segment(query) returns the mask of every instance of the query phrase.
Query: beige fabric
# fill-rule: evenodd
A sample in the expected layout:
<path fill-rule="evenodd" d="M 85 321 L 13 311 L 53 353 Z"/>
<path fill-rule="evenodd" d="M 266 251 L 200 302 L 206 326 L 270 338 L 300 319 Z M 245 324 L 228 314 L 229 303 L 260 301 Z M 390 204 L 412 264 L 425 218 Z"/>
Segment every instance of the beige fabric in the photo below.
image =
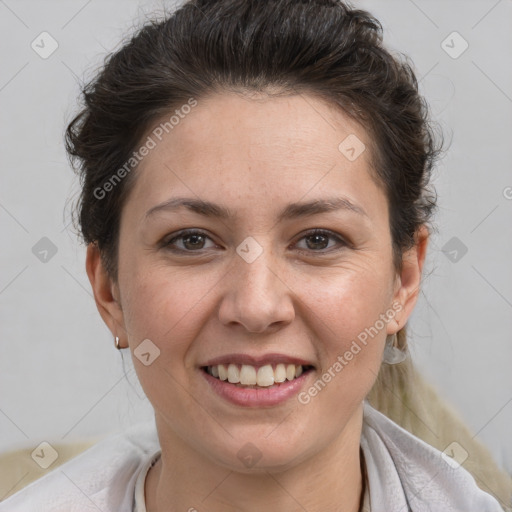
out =
<path fill-rule="evenodd" d="M 42 469 L 34 460 L 31 455 L 35 447 L 31 446 L 26 448 L 1 454 L 0 457 L 0 501 L 8 497 L 62 464 L 85 450 L 101 439 L 92 439 L 88 441 L 62 444 L 50 442 L 51 446 L 56 450 L 58 457 L 53 464 L 46 469 Z"/>

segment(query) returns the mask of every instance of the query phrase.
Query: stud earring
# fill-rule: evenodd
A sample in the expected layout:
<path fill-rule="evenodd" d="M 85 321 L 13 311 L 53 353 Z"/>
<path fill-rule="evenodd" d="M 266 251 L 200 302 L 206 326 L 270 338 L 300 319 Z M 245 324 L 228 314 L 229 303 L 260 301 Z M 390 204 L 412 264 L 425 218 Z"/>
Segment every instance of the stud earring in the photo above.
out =
<path fill-rule="evenodd" d="M 120 345 L 120 338 L 117 336 L 115 336 L 115 345 L 116 349 L 120 350 L 123 348 Z"/>

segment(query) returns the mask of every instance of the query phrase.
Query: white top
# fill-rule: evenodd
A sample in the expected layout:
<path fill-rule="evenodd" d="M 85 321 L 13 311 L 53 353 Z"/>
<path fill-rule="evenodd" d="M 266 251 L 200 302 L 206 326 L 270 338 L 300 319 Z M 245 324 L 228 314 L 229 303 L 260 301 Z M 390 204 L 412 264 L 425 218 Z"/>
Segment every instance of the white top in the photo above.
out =
<path fill-rule="evenodd" d="M 472 476 L 461 466 L 451 459 L 446 460 L 440 452 L 417 438 L 365 403 L 361 444 L 367 472 L 367 491 L 365 509 L 374 512 L 504 512 L 495 499 L 477 487 Z M 0 504 L 0 512 L 146 512 L 144 501 L 144 485 L 147 472 L 160 455 L 160 448 L 154 422 L 135 425 L 123 434 L 109 437 L 32 483 Z"/>
<path fill-rule="evenodd" d="M 146 512 L 145 499 L 145 482 L 148 471 L 160 457 L 161 453 L 160 449 L 141 466 L 135 485 L 134 494 L 134 499 L 133 512 Z"/>

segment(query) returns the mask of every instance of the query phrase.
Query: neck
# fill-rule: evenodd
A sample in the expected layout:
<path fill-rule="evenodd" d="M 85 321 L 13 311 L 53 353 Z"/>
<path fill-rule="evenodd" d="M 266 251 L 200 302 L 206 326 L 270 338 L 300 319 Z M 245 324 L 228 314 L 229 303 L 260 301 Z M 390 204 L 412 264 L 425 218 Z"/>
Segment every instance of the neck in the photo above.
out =
<path fill-rule="evenodd" d="M 163 454 L 147 475 L 145 490 L 147 512 L 175 512 L 179 511 L 200 512 L 207 510 L 211 512 L 255 512 L 263 510 L 278 510 L 282 512 L 358 512 L 360 508 L 362 485 L 360 450 L 360 439 L 362 424 L 362 407 L 357 412 L 337 438 L 322 451 L 283 471 L 264 470 L 258 473 L 239 473 L 213 463 L 172 435 L 168 430 L 158 429 Z"/>

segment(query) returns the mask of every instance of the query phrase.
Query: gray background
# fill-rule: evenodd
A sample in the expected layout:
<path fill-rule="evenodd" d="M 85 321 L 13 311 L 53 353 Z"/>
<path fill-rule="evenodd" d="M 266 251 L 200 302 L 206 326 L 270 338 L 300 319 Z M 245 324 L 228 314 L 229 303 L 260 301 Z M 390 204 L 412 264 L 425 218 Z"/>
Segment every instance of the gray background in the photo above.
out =
<path fill-rule="evenodd" d="M 67 162 L 63 147 L 63 131 L 76 108 L 77 78 L 89 78 L 110 51 L 154 10 L 161 10 L 162 1 L 30 1 L 0 0 L 0 125 L 1 163 L 0 222 L 3 248 L 0 254 L 0 452 L 20 446 L 36 446 L 42 441 L 70 441 L 89 436 L 101 437 L 151 416 L 151 409 L 137 382 L 128 353 L 125 357 L 126 379 L 122 359 L 96 309 L 84 267 L 85 251 L 70 228 L 69 202 L 75 199 L 79 185 Z M 440 207 L 436 221 L 439 231 L 430 245 L 422 297 L 411 322 L 411 346 L 416 364 L 463 417 L 478 439 L 490 448 L 498 463 L 512 473 L 512 314 L 512 172 L 512 64 L 512 0 L 435 1 L 431 0 L 366 0 L 353 3 L 369 10 L 383 23 L 387 45 L 412 57 L 422 90 L 452 144 L 434 176 Z M 30 46 L 43 30 L 49 32 L 60 46 L 51 56 L 44 60 Z M 42 262 L 33 248 L 46 236 L 58 251 Z M 457 59 L 464 43 L 455 31 L 470 45 Z"/>

